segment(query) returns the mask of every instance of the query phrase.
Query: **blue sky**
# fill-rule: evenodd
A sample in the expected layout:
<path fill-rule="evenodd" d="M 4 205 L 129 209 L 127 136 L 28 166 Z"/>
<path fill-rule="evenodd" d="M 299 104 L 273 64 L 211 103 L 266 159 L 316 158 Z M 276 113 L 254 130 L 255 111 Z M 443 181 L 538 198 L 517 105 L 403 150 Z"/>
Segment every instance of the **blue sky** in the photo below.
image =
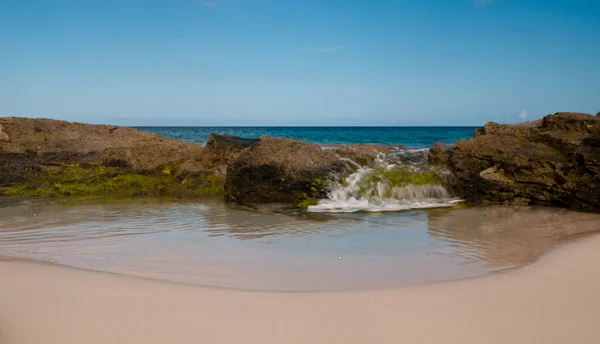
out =
<path fill-rule="evenodd" d="M 481 125 L 488 121 L 514 122 L 560 111 L 600 112 L 600 0 L 362 0 L 95 0 L 0 0 L 0 116 L 45 117 L 95 123 L 134 125 Z"/>

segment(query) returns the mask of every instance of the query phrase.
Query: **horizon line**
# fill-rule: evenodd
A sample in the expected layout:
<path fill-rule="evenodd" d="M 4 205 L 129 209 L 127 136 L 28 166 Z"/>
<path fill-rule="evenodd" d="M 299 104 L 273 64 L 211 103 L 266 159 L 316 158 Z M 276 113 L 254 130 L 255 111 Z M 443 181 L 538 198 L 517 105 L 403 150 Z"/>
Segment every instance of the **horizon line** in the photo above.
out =
<path fill-rule="evenodd" d="M 383 125 L 119 125 L 124 126 L 140 128 L 154 128 L 159 127 L 182 128 L 412 128 L 476 128 L 483 127 L 483 125 L 408 125 L 397 125 L 393 126 Z"/>

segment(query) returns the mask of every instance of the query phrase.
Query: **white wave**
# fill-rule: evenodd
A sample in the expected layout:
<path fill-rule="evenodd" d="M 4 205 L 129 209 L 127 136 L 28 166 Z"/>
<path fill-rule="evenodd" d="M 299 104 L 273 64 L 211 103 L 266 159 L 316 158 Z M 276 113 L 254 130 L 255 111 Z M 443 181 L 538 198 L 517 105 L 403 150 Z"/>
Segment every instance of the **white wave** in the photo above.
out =
<path fill-rule="evenodd" d="M 386 163 L 384 155 L 379 155 L 373 168 L 361 166 L 350 160 L 346 159 L 353 167 L 359 167 L 357 171 L 348 176 L 341 182 L 331 183 L 327 199 L 320 200 L 317 205 L 307 207 L 309 212 L 345 212 L 368 211 L 376 212 L 445 207 L 451 207 L 462 200 L 453 198 L 445 188 L 437 184 L 415 185 L 410 184 L 394 185 L 391 181 L 384 178 L 380 172 L 396 169 L 402 169 L 418 173 L 409 165 L 399 165 Z"/>
<path fill-rule="evenodd" d="M 362 211 L 371 212 L 399 211 L 413 209 L 422 209 L 433 208 L 452 207 L 463 200 L 453 199 L 445 201 L 437 200 L 425 201 L 414 201 L 398 202 L 394 201 L 376 204 L 364 199 L 349 199 L 348 201 L 343 203 L 326 200 L 320 201 L 317 205 L 309 207 L 307 211 L 317 213 L 332 212 L 342 212 L 346 213 Z"/>

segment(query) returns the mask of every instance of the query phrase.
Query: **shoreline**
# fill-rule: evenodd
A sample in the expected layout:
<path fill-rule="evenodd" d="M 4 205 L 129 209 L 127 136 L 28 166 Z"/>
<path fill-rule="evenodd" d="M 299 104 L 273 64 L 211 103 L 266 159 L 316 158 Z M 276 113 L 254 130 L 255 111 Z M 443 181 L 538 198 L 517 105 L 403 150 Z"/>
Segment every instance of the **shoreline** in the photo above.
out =
<path fill-rule="evenodd" d="M 363 343 L 367 342 L 388 343 L 408 342 L 431 343 L 561 343 L 565 342 L 596 343 L 600 341 L 600 330 L 597 326 L 597 316 L 600 312 L 600 281 L 596 263 L 600 257 L 600 235 L 595 235 L 554 249 L 532 264 L 519 269 L 486 277 L 389 290 L 346 292 L 312 292 L 308 293 L 243 291 L 176 284 L 38 263 L 0 261 L 0 272 L 3 282 L 0 286 L 0 343 L 8 344 L 84 342 L 89 343 L 162 343 L 166 342 L 255 343 Z"/>

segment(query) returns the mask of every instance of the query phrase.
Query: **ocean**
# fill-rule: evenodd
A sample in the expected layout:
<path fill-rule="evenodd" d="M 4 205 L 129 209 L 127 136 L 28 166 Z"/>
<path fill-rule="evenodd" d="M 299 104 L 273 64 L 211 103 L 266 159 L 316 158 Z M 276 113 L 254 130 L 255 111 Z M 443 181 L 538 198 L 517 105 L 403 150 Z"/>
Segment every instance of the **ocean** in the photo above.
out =
<path fill-rule="evenodd" d="M 371 143 L 419 148 L 429 148 L 436 142 L 451 143 L 464 139 L 472 138 L 476 127 L 136 127 L 141 130 L 184 141 L 205 144 L 210 133 L 225 134 L 246 138 L 257 138 L 262 135 L 288 138 L 301 140 L 321 144 L 335 143 L 342 144 L 350 144 Z"/>

